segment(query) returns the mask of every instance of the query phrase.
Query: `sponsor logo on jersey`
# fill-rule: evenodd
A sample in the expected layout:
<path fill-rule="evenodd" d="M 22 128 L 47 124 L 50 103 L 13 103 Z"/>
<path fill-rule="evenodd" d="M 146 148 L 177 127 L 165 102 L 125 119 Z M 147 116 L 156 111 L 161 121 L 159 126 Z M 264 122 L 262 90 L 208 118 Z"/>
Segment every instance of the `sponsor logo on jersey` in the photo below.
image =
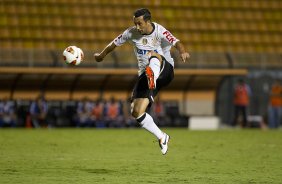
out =
<path fill-rule="evenodd" d="M 163 34 L 170 43 L 172 43 L 177 40 L 176 39 L 169 31 L 164 31 L 166 32 L 163 32 Z"/>
<path fill-rule="evenodd" d="M 138 49 L 137 47 L 137 53 L 140 55 L 145 55 L 151 50 L 146 50 Z M 154 50 L 154 52 L 158 53 L 157 50 Z"/>

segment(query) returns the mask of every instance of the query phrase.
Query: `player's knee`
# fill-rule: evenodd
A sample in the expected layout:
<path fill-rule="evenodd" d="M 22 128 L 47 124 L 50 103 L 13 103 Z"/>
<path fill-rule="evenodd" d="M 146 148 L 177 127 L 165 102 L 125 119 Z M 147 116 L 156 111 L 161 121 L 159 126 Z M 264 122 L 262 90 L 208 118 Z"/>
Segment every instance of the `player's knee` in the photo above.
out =
<path fill-rule="evenodd" d="M 162 58 L 161 55 L 153 51 L 149 53 L 151 54 L 150 55 L 149 60 L 153 59 L 151 58 L 156 58 L 161 62 L 162 62 Z"/>
<path fill-rule="evenodd" d="M 136 119 L 137 118 L 145 112 L 140 111 L 142 110 L 141 109 L 135 106 L 131 107 L 131 115 Z"/>
<path fill-rule="evenodd" d="M 138 110 L 134 109 L 132 109 L 131 114 L 134 118 L 138 118 L 139 117 L 139 113 Z"/>

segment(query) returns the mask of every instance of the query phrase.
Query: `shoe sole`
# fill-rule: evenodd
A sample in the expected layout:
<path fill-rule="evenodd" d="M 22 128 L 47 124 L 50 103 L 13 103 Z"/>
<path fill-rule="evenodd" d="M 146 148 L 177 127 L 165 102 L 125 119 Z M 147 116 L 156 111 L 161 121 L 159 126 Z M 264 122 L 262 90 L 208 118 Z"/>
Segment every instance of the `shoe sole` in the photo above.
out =
<path fill-rule="evenodd" d="M 154 89 L 155 88 L 154 79 L 154 75 L 152 70 L 148 65 L 145 70 L 147 71 L 145 72 L 148 80 L 148 88 L 150 89 Z"/>

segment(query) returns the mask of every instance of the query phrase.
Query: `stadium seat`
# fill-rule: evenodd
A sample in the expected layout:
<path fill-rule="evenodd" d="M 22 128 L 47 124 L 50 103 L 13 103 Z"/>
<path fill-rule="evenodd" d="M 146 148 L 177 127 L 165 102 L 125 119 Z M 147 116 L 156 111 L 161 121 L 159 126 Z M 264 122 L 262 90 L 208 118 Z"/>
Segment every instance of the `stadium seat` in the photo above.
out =
<path fill-rule="evenodd" d="M 37 35 L 45 35 L 37 33 L 40 31 L 43 33 L 46 27 L 53 27 L 60 28 L 61 35 L 58 36 L 51 34 L 55 37 L 53 42 L 62 42 L 61 33 L 68 32 L 71 28 L 75 33 L 81 30 L 107 30 L 112 33 L 120 32 L 132 24 L 130 16 L 136 7 L 149 6 L 153 13 L 154 20 L 168 26 L 169 30 L 180 35 L 192 35 L 197 33 L 196 38 L 182 38 L 185 45 L 189 45 L 193 50 L 200 51 L 206 49 L 212 50 L 213 44 L 215 51 L 223 51 L 227 41 L 230 49 L 236 51 L 245 50 L 244 44 L 240 48 L 236 45 L 238 40 L 245 40 L 249 38 L 248 50 L 255 52 L 263 49 L 258 49 L 259 45 L 269 44 L 268 48 L 274 48 L 278 45 L 281 45 L 281 39 L 277 36 L 264 38 L 272 32 L 277 32 L 278 36 L 282 29 L 277 22 L 281 22 L 281 8 L 279 0 L 273 0 L 266 3 L 262 1 L 238 2 L 237 0 L 223 1 L 220 0 L 211 2 L 206 0 L 199 2 L 194 0 L 189 2 L 183 1 L 179 1 L 173 2 L 169 1 L 155 2 L 154 3 L 147 1 L 142 2 L 124 1 L 93 1 L 85 0 L 81 1 L 75 0 L 70 1 L 62 0 L 58 1 L 43 1 L 5 2 L 2 11 L 4 15 L 0 22 L 3 26 L 7 24 L 14 26 L 33 27 L 28 33 L 26 29 L 19 29 L 20 35 L 23 35 L 26 40 L 22 40 L 22 42 L 44 42 L 44 39 L 37 39 Z M 83 35 L 78 32 L 79 38 L 73 37 L 69 37 L 65 38 L 66 46 L 69 39 L 80 40 L 84 45 L 88 45 L 88 34 L 93 41 L 104 42 L 105 46 L 110 39 L 104 37 L 94 38 L 92 34 L 88 33 Z M 263 42 L 256 42 L 256 39 L 252 39 L 254 32 L 263 38 Z M 234 32 L 242 32 L 242 35 L 233 35 Z M 46 37 L 52 39 L 48 32 Z M 24 43 L 23 45 L 31 46 L 32 45 Z M 192 39 L 194 44 L 190 45 Z M 75 5 L 80 2 L 80 6 Z M 44 45 L 35 43 L 34 45 Z M 64 44 L 54 44 L 58 46 Z M 281 48 L 276 48 L 276 50 L 281 50 Z M 35 35 L 36 41 L 32 36 Z M 205 7 L 205 11 L 201 10 Z M 120 11 L 121 7 L 123 11 Z M 245 36 L 246 34 L 251 36 Z M 13 29 L 13 27 L 8 28 Z"/>
<path fill-rule="evenodd" d="M 127 0 L 123 1 L 113 0 L 106 0 L 102 1 L 94 0 L 66 0 L 38 1 L 29 0 L 25 1 L 5 1 L 0 9 L 1 16 L 0 21 L 0 25 L 3 33 L 0 37 L 2 45 L 6 47 L 33 48 L 62 49 L 66 46 L 72 44 L 77 44 L 81 45 L 86 49 L 101 49 L 128 27 L 133 25 L 131 17 L 134 10 L 138 7 L 149 7 L 152 12 L 153 20 L 162 24 L 183 42 L 191 51 L 202 52 L 268 52 L 273 53 L 282 51 L 281 32 L 281 13 L 282 9 L 280 0 L 271 0 L 267 2 L 261 1 L 245 1 L 231 0 L 227 2 L 223 0 L 217 1 L 205 1 L 201 2 L 196 0 L 188 1 L 183 0 L 174 2 L 168 0 L 162 1 L 137 1 Z M 124 50 L 133 50 L 125 45 Z"/>

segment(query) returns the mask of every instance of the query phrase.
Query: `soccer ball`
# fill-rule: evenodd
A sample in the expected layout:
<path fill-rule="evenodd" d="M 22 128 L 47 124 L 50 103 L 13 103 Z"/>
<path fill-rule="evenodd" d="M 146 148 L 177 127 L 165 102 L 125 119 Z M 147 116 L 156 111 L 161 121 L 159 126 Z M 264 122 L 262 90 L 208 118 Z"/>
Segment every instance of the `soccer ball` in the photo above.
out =
<path fill-rule="evenodd" d="M 63 52 L 63 57 L 66 64 L 74 65 L 78 65 L 82 62 L 84 58 L 84 54 L 82 50 L 79 48 L 75 46 L 70 46 L 66 48 Z"/>

